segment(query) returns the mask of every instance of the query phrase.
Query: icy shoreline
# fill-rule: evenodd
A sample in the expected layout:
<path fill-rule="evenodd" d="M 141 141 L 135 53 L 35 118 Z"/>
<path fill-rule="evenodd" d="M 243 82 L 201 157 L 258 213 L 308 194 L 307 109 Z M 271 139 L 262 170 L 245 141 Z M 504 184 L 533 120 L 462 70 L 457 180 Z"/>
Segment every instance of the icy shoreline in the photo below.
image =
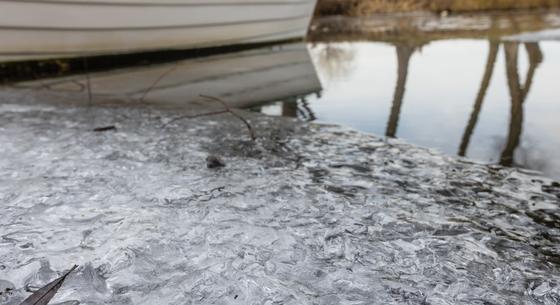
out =
<path fill-rule="evenodd" d="M 17 101 L 4 96 L 0 105 L 0 198 L 0 287 L 15 289 L 0 295 L 0 304 L 19 304 L 35 288 L 43 285 L 74 264 L 81 265 L 60 290 L 53 304 L 300 304 L 558 304 L 560 300 L 560 185 L 548 179 L 511 169 L 472 163 L 397 141 L 388 141 L 341 127 L 310 124 L 244 112 L 259 136 L 256 143 L 251 142 L 244 124 L 228 114 L 177 121 L 166 128 L 161 127 L 180 115 L 176 111 L 128 106 L 91 106 Z M 210 154 L 221 156 L 228 166 L 221 169 L 206 169 L 206 157 Z M 94 127 L 116 125 L 116 130 L 93 132 Z"/>

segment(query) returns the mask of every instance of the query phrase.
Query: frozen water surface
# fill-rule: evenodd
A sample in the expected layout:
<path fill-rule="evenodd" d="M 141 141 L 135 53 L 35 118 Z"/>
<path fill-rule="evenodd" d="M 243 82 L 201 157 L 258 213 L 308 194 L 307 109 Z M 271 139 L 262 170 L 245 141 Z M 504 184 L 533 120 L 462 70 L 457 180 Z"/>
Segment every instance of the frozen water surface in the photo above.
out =
<path fill-rule="evenodd" d="M 161 126 L 182 114 L 178 111 L 108 104 L 87 106 L 68 103 L 52 103 L 58 97 L 40 93 L 18 100 L 19 93 L 3 93 L 0 104 L 0 275 L 0 304 L 19 304 L 27 295 L 78 263 L 81 267 L 69 277 L 52 304 L 433 304 L 560 304 L 560 185 L 550 180 L 521 170 L 472 163 L 397 141 L 390 141 L 339 127 L 304 123 L 245 112 L 257 131 L 258 141 L 251 142 L 244 124 L 227 114 L 179 121 L 165 128 Z M 223 169 L 207 169 L 205 159 L 210 154 L 220 156 L 228 165 Z M 93 133 L 92 128 L 115 124 L 116 130 Z"/>

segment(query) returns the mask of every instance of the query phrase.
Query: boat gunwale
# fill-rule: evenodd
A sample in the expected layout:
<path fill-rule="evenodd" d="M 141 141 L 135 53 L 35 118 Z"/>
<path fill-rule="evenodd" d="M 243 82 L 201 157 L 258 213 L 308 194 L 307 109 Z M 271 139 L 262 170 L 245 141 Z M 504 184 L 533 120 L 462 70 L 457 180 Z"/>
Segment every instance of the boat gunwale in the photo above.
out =
<path fill-rule="evenodd" d="M 142 31 L 165 30 L 178 29 L 201 28 L 206 28 L 227 26 L 244 25 L 256 23 L 282 22 L 287 21 L 308 18 L 309 14 L 301 14 L 299 15 L 286 17 L 274 18 L 259 19 L 244 21 L 237 21 L 217 23 L 172 25 L 157 26 L 141 27 L 142 26 L 134 27 L 112 27 L 102 28 L 80 27 L 48 27 L 26 26 L 12 26 L 0 25 L 0 30 L 36 31 L 46 32 L 44 31 L 71 32 L 100 32 L 123 31 Z"/>

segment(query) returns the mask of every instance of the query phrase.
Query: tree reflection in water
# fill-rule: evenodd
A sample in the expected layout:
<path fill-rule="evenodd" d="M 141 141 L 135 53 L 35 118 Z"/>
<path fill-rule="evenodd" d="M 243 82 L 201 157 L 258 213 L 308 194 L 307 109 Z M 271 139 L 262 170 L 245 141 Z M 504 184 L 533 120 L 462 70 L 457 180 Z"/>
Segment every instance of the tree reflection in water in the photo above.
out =
<path fill-rule="evenodd" d="M 325 77 L 327 81 L 344 78 L 351 73 L 354 69 L 353 65 L 355 56 L 355 50 L 351 48 L 347 48 L 327 43 L 328 44 L 314 45 L 311 46 L 310 51 L 314 54 L 313 58 L 315 58 L 315 67 L 319 70 L 319 74 Z"/>

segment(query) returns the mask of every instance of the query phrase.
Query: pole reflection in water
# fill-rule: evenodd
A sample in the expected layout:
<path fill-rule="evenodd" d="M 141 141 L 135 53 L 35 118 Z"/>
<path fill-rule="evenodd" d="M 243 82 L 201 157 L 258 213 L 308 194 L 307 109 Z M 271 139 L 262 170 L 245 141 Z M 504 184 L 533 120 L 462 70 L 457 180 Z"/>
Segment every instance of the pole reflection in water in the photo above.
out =
<path fill-rule="evenodd" d="M 385 135 L 388 137 L 396 137 L 399 119 L 403 100 L 406 89 L 406 84 L 409 69 L 410 59 L 415 50 L 414 47 L 404 44 L 396 45 L 398 67 L 397 78 L 397 83 L 395 89 L 390 115 Z"/>
<path fill-rule="evenodd" d="M 293 99 L 295 100 L 286 100 L 282 102 L 282 116 L 287 117 L 297 118 L 298 116 L 298 108 L 297 99 Z"/>
<path fill-rule="evenodd" d="M 458 154 L 460 156 L 465 156 L 474 130 L 478 120 L 487 91 L 491 81 L 494 69 L 496 59 L 498 54 L 499 48 L 499 43 L 495 41 L 490 41 L 489 46 L 489 52 L 487 60 L 485 67 L 485 71 L 475 103 L 469 120 L 462 139 Z"/>
<path fill-rule="evenodd" d="M 508 135 L 506 144 L 500 158 L 500 164 L 507 166 L 514 166 L 514 154 L 516 149 L 519 145 L 522 133 L 523 126 L 524 110 L 523 106 L 530 89 L 532 85 L 534 76 L 537 68 L 543 59 L 542 53 L 539 47 L 538 43 L 529 43 L 525 44 L 529 59 L 529 68 L 527 74 L 526 80 L 524 85 L 521 84 L 518 69 L 519 43 L 515 42 L 506 42 L 504 46 L 506 62 L 506 71 L 509 91 L 511 99 L 511 115 Z"/>

